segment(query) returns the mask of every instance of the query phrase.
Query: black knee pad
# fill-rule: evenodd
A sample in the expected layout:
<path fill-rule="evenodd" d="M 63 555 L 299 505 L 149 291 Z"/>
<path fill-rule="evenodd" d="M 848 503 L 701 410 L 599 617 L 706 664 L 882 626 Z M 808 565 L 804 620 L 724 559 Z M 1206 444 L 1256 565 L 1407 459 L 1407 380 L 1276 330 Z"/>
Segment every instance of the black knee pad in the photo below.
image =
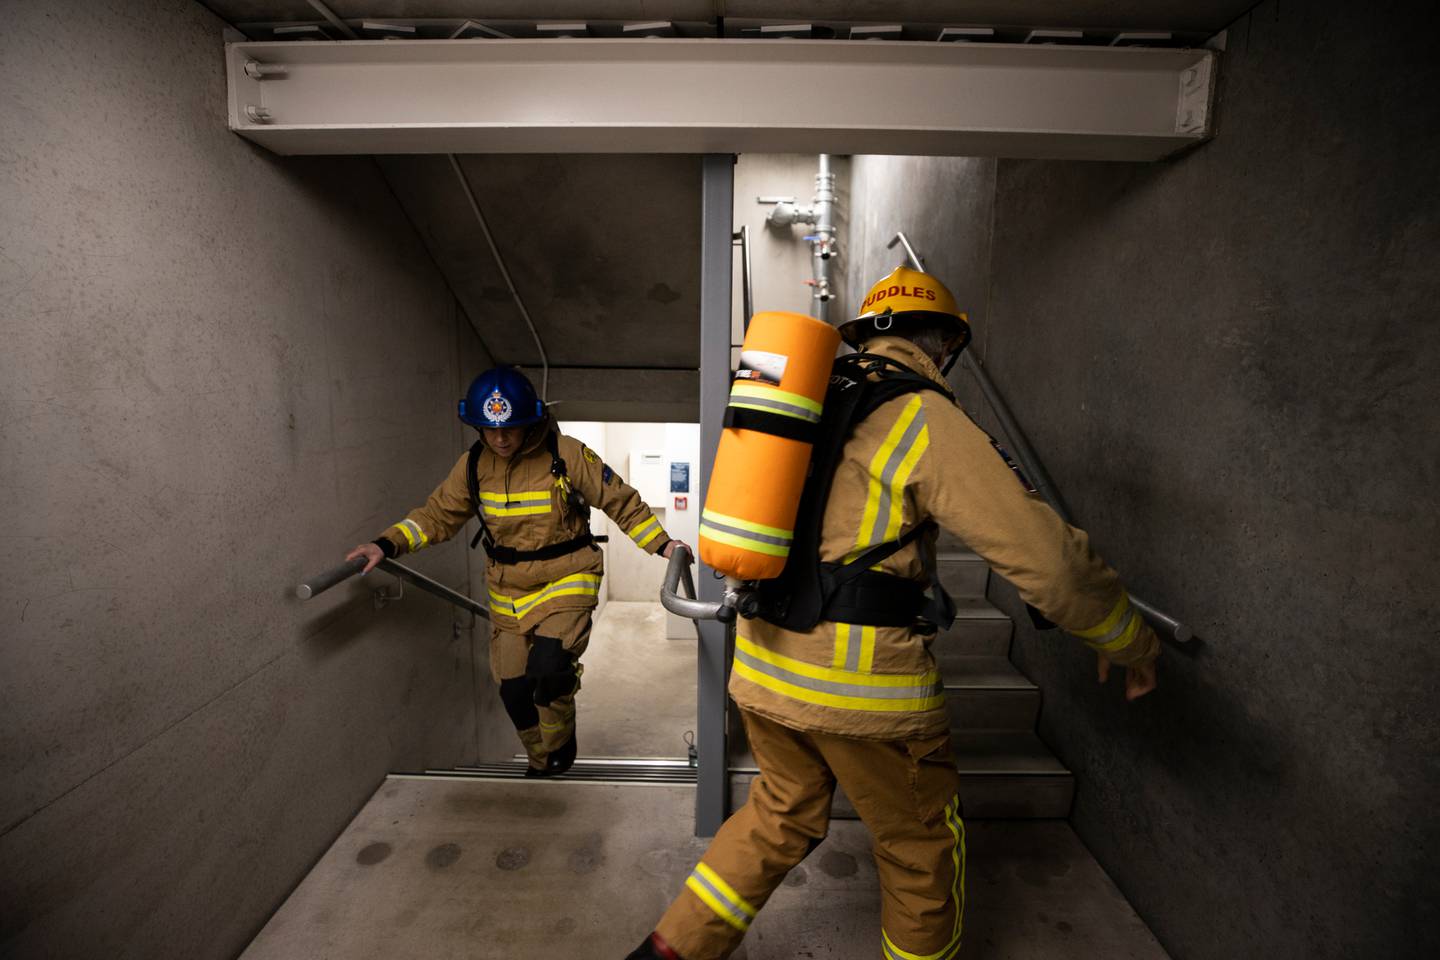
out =
<path fill-rule="evenodd" d="M 556 699 L 573 693 L 578 680 L 575 657 L 565 650 L 560 639 L 536 635 L 533 639 L 527 660 L 526 675 L 533 683 L 534 701 L 542 706 L 547 706 Z"/>
<path fill-rule="evenodd" d="M 517 730 L 525 730 L 539 725 L 539 715 L 534 700 L 534 684 L 530 678 L 521 676 L 504 680 L 499 684 L 500 696 L 508 715 Z"/>

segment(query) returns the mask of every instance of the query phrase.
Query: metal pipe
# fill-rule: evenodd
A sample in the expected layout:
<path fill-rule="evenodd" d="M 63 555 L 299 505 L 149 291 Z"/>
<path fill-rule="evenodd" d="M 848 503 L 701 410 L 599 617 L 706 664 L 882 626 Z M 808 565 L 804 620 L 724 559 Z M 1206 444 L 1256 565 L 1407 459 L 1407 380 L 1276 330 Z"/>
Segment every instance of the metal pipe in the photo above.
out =
<path fill-rule="evenodd" d="M 308 600 L 322 593 L 347 579 L 360 573 L 366 562 L 362 556 L 344 562 L 300 583 L 296 589 L 296 596 L 302 600 Z"/>
<path fill-rule="evenodd" d="M 818 159 L 818 171 L 815 179 L 816 191 L 813 206 L 816 229 L 811 243 L 814 278 L 814 297 L 812 303 L 812 314 L 816 319 L 827 321 L 829 312 L 830 290 L 829 261 L 835 254 L 833 210 L 835 197 L 834 187 L 835 178 L 830 165 L 830 155 L 822 153 Z"/>
<path fill-rule="evenodd" d="M 924 272 L 925 268 L 923 261 L 911 245 L 903 232 L 897 232 L 887 244 L 887 249 L 894 248 L 898 242 L 902 246 L 907 258 L 915 269 Z"/>
<path fill-rule="evenodd" d="M 745 315 L 743 319 L 743 330 L 748 332 L 748 326 L 754 315 L 754 309 L 752 275 L 752 264 L 749 237 L 748 225 L 742 225 L 740 232 L 742 252 L 742 283 L 743 303 Z"/>
<path fill-rule="evenodd" d="M 475 217 L 489 246 L 496 264 L 515 303 L 531 334 L 539 353 L 542 367 L 541 400 L 548 400 L 549 361 L 541 339 L 508 270 L 469 182 L 456 156 L 450 153 L 448 157 Z"/>

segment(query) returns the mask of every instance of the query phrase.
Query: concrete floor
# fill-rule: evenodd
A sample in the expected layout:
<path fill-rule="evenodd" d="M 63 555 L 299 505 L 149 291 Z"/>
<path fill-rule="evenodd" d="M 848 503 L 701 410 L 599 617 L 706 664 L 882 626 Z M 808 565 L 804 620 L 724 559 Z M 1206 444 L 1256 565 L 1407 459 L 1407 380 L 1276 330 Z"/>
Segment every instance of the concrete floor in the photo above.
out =
<path fill-rule="evenodd" d="M 659 603 L 610 601 L 596 620 L 587 652 L 584 657 L 583 688 L 577 699 L 579 751 L 586 756 L 641 757 L 686 757 L 685 733 L 696 728 L 696 640 L 665 638 L 665 614 Z"/>
<path fill-rule="evenodd" d="M 245 952 L 241 960 L 451 960 L 623 957 L 648 932 L 703 851 L 706 842 L 692 836 L 693 787 L 392 778 L 384 784 Z M 1046 960 L 1102 956 L 1110 960 L 1166 960 L 1167 955 L 1063 821 L 977 821 L 968 825 L 967 934 L 962 959 Z M 791 875 L 758 918 L 737 957 L 746 960 L 842 960 L 879 957 L 878 890 L 866 831 L 858 822 L 834 822 L 827 842 Z"/>

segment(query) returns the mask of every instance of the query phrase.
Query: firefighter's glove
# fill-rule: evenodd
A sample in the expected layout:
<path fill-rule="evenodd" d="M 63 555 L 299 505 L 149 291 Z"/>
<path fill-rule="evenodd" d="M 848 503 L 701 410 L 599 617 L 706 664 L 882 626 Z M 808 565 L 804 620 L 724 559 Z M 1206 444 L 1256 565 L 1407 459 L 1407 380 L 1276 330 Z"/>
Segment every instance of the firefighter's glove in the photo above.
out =
<path fill-rule="evenodd" d="M 555 638 L 536 636 L 532 642 L 526 665 L 526 676 L 532 680 L 535 688 L 534 701 L 539 706 L 547 706 L 555 700 L 575 692 L 578 679 L 575 656 L 564 649 L 562 642 Z"/>

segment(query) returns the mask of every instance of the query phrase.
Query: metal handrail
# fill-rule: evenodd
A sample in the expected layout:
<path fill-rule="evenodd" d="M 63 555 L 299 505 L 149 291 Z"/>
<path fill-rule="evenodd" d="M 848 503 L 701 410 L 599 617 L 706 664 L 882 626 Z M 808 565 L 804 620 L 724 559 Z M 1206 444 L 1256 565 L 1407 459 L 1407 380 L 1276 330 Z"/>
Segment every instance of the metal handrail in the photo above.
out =
<path fill-rule="evenodd" d="M 994 413 L 1010 448 L 1040 495 L 1066 523 L 1073 524 L 1073 520 L 1033 448 L 979 359 L 966 352 L 961 357 L 962 365 L 972 373 Z M 1152 624 L 1178 643 L 1186 643 L 1194 638 L 1193 628 L 1132 594 L 1130 601 Z M 897 244 L 902 246 L 908 259 L 917 270 L 925 271 L 924 263 L 903 232 L 897 232 L 886 246 L 893 249 Z"/>
<path fill-rule="evenodd" d="M 742 258 L 742 292 L 744 316 L 742 318 L 742 330 L 748 333 L 748 327 L 754 314 L 754 309 L 752 279 L 752 266 L 749 239 L 748 225 L 742 225 L 740 229 L 732 233 L 732 245 L 738 242 L 741 248 Z"/>
<path fill-rule="evenodd" d="M 389 558 L 380 560 L 377 568 L 409 582 L 415 586 L 487 620 L 491 618 L 488 608 L 469 597 Z M 301 582 L 296 589 L 296 596 L 302 600 L 308 600 L 358 574 L 365 568 L 366 560 L 362 557 L 356 557 Z"/>
<path fill-rule="evenodd" d="M 697 621 L 701 620 L 734 621 L 736 614 L 734 606 L 725 602 L 705 601 L 698 600 L 691 571 L 693 556 L 688 546 L 677 544 L 670 556 L 664 581 L 660 593 L 660 602 L 666 610 L 678 616 Z M 683 586 L 684 594 L 679 592 Z"/>

